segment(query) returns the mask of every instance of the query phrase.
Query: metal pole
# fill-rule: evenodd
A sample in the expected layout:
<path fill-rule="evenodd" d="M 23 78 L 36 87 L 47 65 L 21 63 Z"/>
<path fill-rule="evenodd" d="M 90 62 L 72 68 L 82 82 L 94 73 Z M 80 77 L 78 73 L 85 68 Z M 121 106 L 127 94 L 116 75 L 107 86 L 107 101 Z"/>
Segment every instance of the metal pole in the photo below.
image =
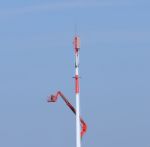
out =
<path fill-rule="evenodd" d="M 80 123 L 80 94 L 79 79 L 79 56 L 80 42 L 80 38 L 77 36 L 75 36 L 74 41 L 75 57 L 75 85 L 76 101 L 76 147 L 81 147 L 81 141 L 80 130 L 81 132 Z"/>

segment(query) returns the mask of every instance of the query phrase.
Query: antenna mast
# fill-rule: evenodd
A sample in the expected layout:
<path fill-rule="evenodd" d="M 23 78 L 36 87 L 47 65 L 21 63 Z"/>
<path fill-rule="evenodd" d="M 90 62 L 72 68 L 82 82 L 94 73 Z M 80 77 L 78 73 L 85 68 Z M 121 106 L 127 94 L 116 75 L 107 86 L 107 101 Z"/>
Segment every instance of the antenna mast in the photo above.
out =
<path fill-rule="evenodd" d="M 48 97 L 48 102 L 56 102 L 59 96 L 60 97 L 61 97 L 65 103 L 76 116 L 76 147 L 81 147 L 81 139 L 86 132 L 87 130 L 87 125 L 84 121 L 80 116 L 80 95 L 79 78 L 79 55 L 80 43 L 80 39 L 79 37 L 75 35 L 73 43 L 74 47 L 75 55 L 75 78 L 74 76 L 75 80 L 75 87 L 76 103 L 76 110 L 73 106 L 63 94 L 61 91 L 59 91 L 55 94 L 57 95 L 52 95 Z"/>
<path fill-rule="evenodd" d="M 76 103 L 76 147 L 81 147 L 81 143 L 80 130 L 81 130 L 80 125 L 80 94 L 79 79 L 79 54 L 80 44 L 80 40 L 79 36 L 75 36 L 74 38 L 74 42 L 75 58 L 75 87 Z"/>

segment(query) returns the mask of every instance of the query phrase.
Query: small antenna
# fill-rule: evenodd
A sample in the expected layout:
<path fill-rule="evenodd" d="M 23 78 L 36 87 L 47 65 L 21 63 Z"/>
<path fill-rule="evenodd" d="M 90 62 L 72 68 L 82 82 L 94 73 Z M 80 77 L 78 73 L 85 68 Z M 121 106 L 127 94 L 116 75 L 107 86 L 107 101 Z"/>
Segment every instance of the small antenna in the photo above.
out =
<path fill-rule="evenodd" d="M 74 35 L 77 36 L 78 34 L 78 28 L 77 24 L 74 24 Z"/>

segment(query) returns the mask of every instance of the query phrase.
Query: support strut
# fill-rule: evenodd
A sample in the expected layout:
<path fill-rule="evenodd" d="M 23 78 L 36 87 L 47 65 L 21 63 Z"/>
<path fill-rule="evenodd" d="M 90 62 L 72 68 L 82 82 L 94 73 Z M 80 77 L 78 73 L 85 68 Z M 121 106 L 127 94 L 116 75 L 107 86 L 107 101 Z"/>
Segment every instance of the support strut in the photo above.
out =
<path fill-rule="evenodd" d="M 66 104 L 72 111 L 76 116 L 76 110 L 73 106 L 62 93 L 62 92 L 59 91 L 55 94 L 57 95 L 53 95 L 49 96 L 47 101 L 50 102 L 56 102 L 59 96 L 63 99 Z M 81 128 L 81 132 L 80 135 L 81 133 L 81 138 L 82 138 L 84 134 L 85 134 L 87 130 L 87 126 L 83 119 L 80 117 Z"/>

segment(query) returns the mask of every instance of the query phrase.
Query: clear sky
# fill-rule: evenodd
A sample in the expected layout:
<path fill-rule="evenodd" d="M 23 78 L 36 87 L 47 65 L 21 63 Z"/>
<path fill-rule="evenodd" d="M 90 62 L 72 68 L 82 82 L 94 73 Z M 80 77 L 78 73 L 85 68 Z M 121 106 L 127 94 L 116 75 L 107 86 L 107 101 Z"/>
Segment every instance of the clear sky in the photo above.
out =
<path fill-rule="evenodd" d="M 88 125 L 88 131 L 82 142 L 82 147 L 150 147 L 150 18 L 150 0 L 64 0 L 28 0 L 24 1 L 18 0 L 1 0 L 0 3 L 0 147 L 75 147 L 75 117 L 69 109 L 64 104 L 61 100 L 54 104 L 48 104 L 46 101 L 48 95 L 54 93 L 58 90 L 62 90 L 74 105 L 75 104 L 74 83 L 74 53 L 72 43 L 76 24 L 81 38 L 80 65 L 81 85 L 81 109 L 82 115 Z"/>

